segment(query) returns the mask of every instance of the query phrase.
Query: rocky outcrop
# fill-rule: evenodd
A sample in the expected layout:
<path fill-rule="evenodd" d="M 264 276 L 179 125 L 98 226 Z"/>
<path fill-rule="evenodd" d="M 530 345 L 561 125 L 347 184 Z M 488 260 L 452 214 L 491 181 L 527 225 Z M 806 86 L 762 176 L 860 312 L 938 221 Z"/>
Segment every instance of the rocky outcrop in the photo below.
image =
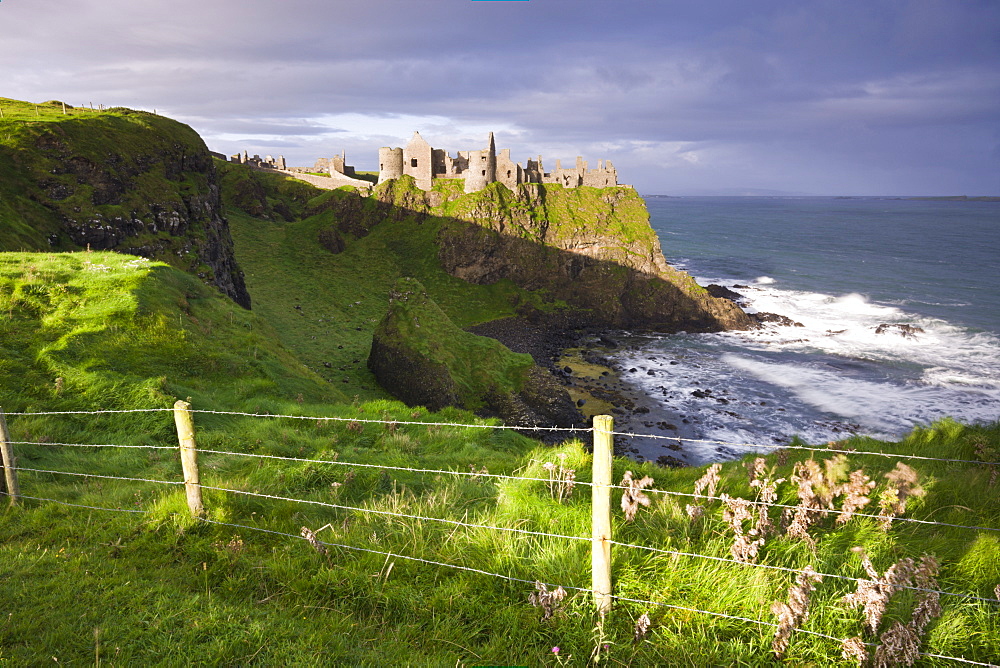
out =
<path fill-rule="evenodd" d="M 655 330 L 664 332 L 751 329 L 755 324 L 738 305 L 699 286 L 689 275 L 666 264 L 658 237 L 650 225 L 644 201 L 630 188 L 564 188 L 557 185 L 523 184 L 513 191 L 496 182 L 473 194 L 449 190 L 446 182 L 430 193 L 419 190 L 411 177 L 406 176 L 379 184 L 368 196 L 335 190 L 310 207 L 309 215 L 331 212 L 335 222 L 318 234 L 319 243 L 333 253 L 340 253 L 349 242 L 346 237 L 363 238 L 375 225 L 408 219 L 423 224 L 431 220 L 437 229 L 438 259 L 445 272 L 474 284 L 491 284 L 506 279 L 529 291 L 544 291 L 548 298 L 565 302 L 575 311 L 574 325 Z"/>
<path fill-rule="evenodd" d="M 908 324 L 894 323 L 882 323 L 876 327 L 875 334 L 880 334 L 893 333 L 905 338 L 916 338 L 916 334 L 926 333 L 924 329 L 918 326 Z"/>
<path fill-rule="evenodd" d="M 545 370 L 535 365 L 530 355 L 514 353 L 494 339 L 474 335 L 459 329 L 427 295 L 422 285 L 416 279 L 406 278 L 399 280 L 390 295 L 389 309 L 375 331 L 367 364 L 382 387 L 409 405 L 423 405 L 432 410 L 453 406 L 469 409 L 483 415 L 499 417 L 504 423 L 518 426 L 553 425 L 569 426 L 583 422 L 565 389 Z"/>
<path fill-rule="evenodd" d="M 727 299 L 714 297 L 686 274 L 667 265 L 641 198 L 631 188 L 573 188 L 527 184 L 513 192 L 495 183 L 484 190 L 459 200 L 450 208 L 451 222 L 443 226 L 439 235 L 439 259 L 447 272 L 472 283 L 490 284 L 506 278 L 527 289 L 541 289 L 579 309 L 587 310 L 593 325 L 650 329 L 667 332 L 686 331 L 713 331 L 751 328 L 754 324 L 738 306 Z"/>
<path fill-rule="evenodd" d="M 219 181 L 211 155 L 198 135 L 185 125 L 147 113 L 119 110 L 113 114 L 102 114 L 89 118 L 36 124 L 22 132 L 17 152 L 18 180 L 22 191 L 21 214 L 34 221 L 34 228 L 45 231 L 45 245 L 34 250 L 113 250 L 159 260 L 199 276 L 245 308 L 250 308 L 251 300 L 235 257 L 228 224 L 222 213 Z"/>
<path fill-rule="evenodd" d="M 749 314 L 750 318 L 759 327 L 764 327 L 768 325 L 775 325 L 789 327 L 805 327 L 802 323 L 793 320 L 789 317 L 768 312 L 758 312 Z"/>

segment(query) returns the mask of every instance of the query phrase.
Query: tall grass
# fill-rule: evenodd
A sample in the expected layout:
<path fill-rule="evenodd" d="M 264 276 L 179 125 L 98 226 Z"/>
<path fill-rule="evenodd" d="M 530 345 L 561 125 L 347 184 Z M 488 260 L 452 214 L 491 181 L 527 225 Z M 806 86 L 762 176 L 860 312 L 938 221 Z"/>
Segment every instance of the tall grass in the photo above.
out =
<path fill-rule="evenodd" d="M 597 637 L 589 595 L 572 588 L 589 588 L 589 543 L 210 491 L 205 492 L 210 520 L 248 527 L 200 523 L 187 516 L 182 489 L 171 487 L 24 473 L 23 493 L 87 505 L 148 510 L 143 516 L 27 502 L 0 515 L 4 569 L 3 600 L 16 601 L 0 634 L 1 656 L 18 664 L 56 655 L 62 661 L 93 657 L 93 628 L 100 628 L 105 658 L 123 662 L 244 661 L 259 649 L 253 661 L 401 665 L 555 663 L 554 646 L 578 663 L 597 651 L 603 662 L 629 664 L 769 664 L 772 627 L 686 610 L 695 609 L 775 623 L 770 604 L 783 600 L 795 574 L 619 546 L 614 548 L 615 594 L 677 607 L 619 602 Z M 546 449 L 510 431 L 390 424 L 414 419 L 411 408 L 383 401 L 343 407 L 338 414 L 386 422 L 353 424 L 266 418 L 197 415 L 200 447 L 306 458 L 313 462 L 291 462 L 202 454 L 202 481 L 208 485 L 380 511 L 570 536 L 589 536 L 589 496 L 585 490 L 558 501 L 545 481 L 545 462 L 561 461 L 587 483 L 590 457 L 579 440 Z M 853 546 L 864 546 L 880 572 L 902 557 L 933 554 L 941 563 L 941 588 L 990 599 L 1000 576 L 996 533 L 898 522 L 886 533 L 875 519 L 855 518 L 842 527 L 825 520 L 814 527 L 815 549 L 800 540 L 772 536 L 760 551 L 759 563 L 865 578 Z M 684 513 L 684 498 L 651 494 L 654 501 L 629 523 L 616 509 L 616 541 L 674 551 L 728 558 L 732 539 L 717 501 L 696 521 Z M 917 467 L 927 494 L 906 515 L 1000 529 L 1000 506 L 979 466 L 928 462 Z M 174 451 L 117 451 L 24 445 L 19 451 L 22 466 L 179 480 L 179 464 Z M 922 651 L 988 661 L 1000 651 L 996 604 L 943 596 L 944 615 L 930 626 Z M 803 628 L 840 638 L 865 636 L 862 613 L 842 601 L 856 583 L 828 578 L 816 586 Z M 863 443 L 886 451 L 931 448 L 939 456 L 960 457 L 970 444 L 1000 440 L 1000 428 L 939 424 L 898 443 Z M 794 632 L 785 656 L 788 662 L 835 664 L 841 661 L 837 642 Z M 628 470 L 655 478 L 655 488 L 691 492 L 697 471 L 673 471 L 619 459 L 615 464 L 616 481 Z M 332 465 L 325 460 L 522 475 L 542 481 L 463 477 Z M 569 595 L 549 620 L 527 602 L 535 580 L 567 587 Z M 718 491 L 751 498 L 746 469 L 737 461 L 723 466 Z M 317 532 L 318 540 L 372 551 L 330 547 L 328 558 L 300 539 L 256 531 L 261 528 L 297 536 L 303 526 Z M 891 601 L 884 624 L 907 619 L 916 593 L 902 590 Z M 883 482 L 892 462 L 851 457 L 849 461 Z M 454 564 L 506 576 L 513 581 L 402 558 Z M 634 623 L 644 613 L 653 623 L 643 639 L 634 641 Z M 783 478 L 791 475 L 794 458 L 779 466 L 776 454 L 768 461 Z M 14 417 L 10 422 L 18 440 L 24 428 L 33 420 Z M 796 503 L 786 488 L 782 501 Z"/>

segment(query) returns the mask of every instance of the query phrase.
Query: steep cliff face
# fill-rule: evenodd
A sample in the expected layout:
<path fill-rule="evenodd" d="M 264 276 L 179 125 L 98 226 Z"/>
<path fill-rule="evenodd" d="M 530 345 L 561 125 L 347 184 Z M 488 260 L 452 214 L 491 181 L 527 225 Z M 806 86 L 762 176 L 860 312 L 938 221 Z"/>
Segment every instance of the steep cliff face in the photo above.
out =
<path fill-rule="evenodd" d="M 160 116 L 127 110 L 116 110 L 91 116 L 33 122 L 21 120 L 4 122 L 0 144 L 0 221 L 5 229 L 0 232 L 0 250 L 113 250 L 161 260 L 198 276 L 247 309 L 251 304 L 241 271 L 235 259 L 228 224 L 222 213 L 219 183 L 213 161 L 202 140 L 191 128 Z"/>
<path fill-rule="evenodd" d="M 439 258 L 446 271 L 471 283 L 492 283 L 506 278 L 527 289 L 542 289 L 578 308 L 588 310 L 594 323 L 629 328 L 645 328 L 663 331 L 712 331 L 750 328 L 752 324 L 744 312 L 730 301 L 713 297 L 688 275 L 667 265 L 643 201 L 630 187 L 565 189 L 559 186 L 528 184 L 511 191 L 497 183 L 482 191 L 442 203 L 434 212 L 447 212 L 449 220 L 439 231 Z"/>

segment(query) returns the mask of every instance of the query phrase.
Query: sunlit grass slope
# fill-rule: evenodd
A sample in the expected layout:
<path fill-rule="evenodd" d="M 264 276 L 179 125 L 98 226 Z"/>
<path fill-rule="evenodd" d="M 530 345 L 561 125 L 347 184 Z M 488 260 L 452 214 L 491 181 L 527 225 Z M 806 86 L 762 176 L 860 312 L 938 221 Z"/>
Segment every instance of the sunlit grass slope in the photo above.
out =
<path fill-rule="evenodd" d="M 253 213 L 229 203 L 237 248 L 256 306 L 248 313 L 189 275 L 160 264 L 114 253 L 0 253 L 0 404 L 7 412 L 25 498 L 19 506 L 0 505 L 0 665 L 80 664 L 149 665 L 585 665 L 772 665 L 773 603 L 787 601 L 795 573 L 730 562 L 735 536 L 721 502 L 652 492 L 632 523 L 626 520 L 613 494 L 615 539 L 626 544 L 613 547 L 613 591 L 622 598 L 599 627 L 586 589 L 590 586 L 590 489 L 580 484 L 562 502 L 547 481 L 560 466 L 587 483 L 591 457 L 580 440 L 550 448 L 453 408 L 434 414 L 385 399 L 363 367 L 372 331 L 387 307 L 388 292 L 399 276 L 417 277 L 451 321 L 462 326 L 512 313 L 525 301 L 554 305 L 508 284 L 468 286 L 442 272 L 431 249 L 440 220 L 412 215 L 349 236 L 337 255 L 312 242 L 334 221 L 327 194 L 286 181 L 243 204 L 264 203 Z M 905 460 L 852 453 L 832 470 L 862 470 L 874 484 L 865 513 L 876 514 L 898 460 L 911 466 L 918 487 L 901 515 L 923 523 L 896 522 L 885 532 L 874 517 L 855 517 L 843 525 L 819 512 L 808 532 L 813 544 L 778 531 L 759 547 L 758 564 L 855 578 L 866 576 L 855 547 L 863 547 L 880 574 L 902 559 L 933 555 L 940 564 L 937 587 L 960 596 L 941 596 L 942 611 L 920 639 L 920 651 L 990 663 L 1000 656 L 1000 621 L 994 588 L 1000 583 L 1000 426 L 968 427 L 944 421 L 894 444 L 854 438 L 838 448 L 959 461 Z M 195 414 L 208 523 L 191 519 L 184 499 L 172 414 L 165 412 L 25 415 L 37 411 L 166 408 L 189 396 L 195 409 L 258 415 Z M 865 613 L 842 600 L 858 583 L 829 576 L 816 586 L 802 630 L 879 643 L 863 626 Z M 767 456 L 767 477 L 780 480 L 776 501 L 795 507 L 803 496 L 793 466 L 808 456 L 830 461 L 832 453 L 789 450 Z M 790 665 L 848 665 L 836 640 L 796 631 L 784 659 Z M 652 477 L 658 490 L 689 494 L 705 469 L 668 470 L 619 458 L 613 468 L 616 483 L 628 470 Z M 743 461 L 722 466 L 717 493 L 756 500 Z M 527 601 L 536 580 L 571 589 L 549 619 Z M 879 631 L 909 619 L 920 592 L 900 589 L 891 599 Z M 299 536 L 304 526 L 331 545 L 323 555 Z M 75 447 L 67 444 L 158 446 L 165 448 Z M 635 623 L 647 613 L 649 632 L 637 636 Z M 703 505 L 705 516 L 692 520 L 686 505 Z M 924 656 L 921 665 L 951 665 Z M 488 477 L 487 472 L 538 480 Z M 782 527 L 780 508 L 770 518 Z"/>
<path fill-rule="evenodd" d="M 253 408 L 255 401 L 263 397 L 314 402 L 340 401 L 345 396 L 309 371 L 280 344 L 268 322 L 237 306 L 190 275 L 145 259 L 108 252 L 78 253 L 0 253 L 0 404 L 8 411 L 78 409 L 111 409 L 168 406 L 178 397 L 192 396 L 202 407 Z"/>

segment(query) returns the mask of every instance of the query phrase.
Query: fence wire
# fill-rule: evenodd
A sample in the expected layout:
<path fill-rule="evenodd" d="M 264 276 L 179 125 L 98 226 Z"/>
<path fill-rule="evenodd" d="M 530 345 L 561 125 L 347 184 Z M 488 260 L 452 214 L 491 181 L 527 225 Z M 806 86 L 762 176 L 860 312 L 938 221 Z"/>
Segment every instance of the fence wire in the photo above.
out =
<path fill-rule="evenodd" d="M 279 460 L 284 461 L 408 472 L 496 479 L 552 483 L 552 478 L 533 477 L 470 471 L 456 471 L 444 469 L 428 469 L 321 459 L 316 459 L 208 449 L 199 449 L 198 453 Z M 979 531 L 1000 532 L 1000 528 L 972 525 L 966 525 L 904 517 L 875 515 L 861 512 L 849 512 L 827 508 L 809 509 L 818 513 L 854 516 L 886 521 L 948 527 Z M 161 449 L 174 450 L 178 446 L 62 443 L 14 441 L 10 444 L 83 447 L 149 449 Z M 723 497 L 652 488 L 646 488 L 642 492 L 690 498 L 697 500 L 724 501 Z M 785 509 L 796 509 L 801 506 L 746 499 L 750 504 L 762 507 L 775 507 Z M 52 473 L 118 478 L 114 476 L 99 476 L 95 474 L 76 474 L 53 471 L 46 471 Z M 593 486 L 591 481 L 574 480 L 574 485 Z M 631 489 L 621 485 L 609 485 L 613 489 L 627 490 Z M 936 460 L 941 461 L 962 462 L 967 460 Z M 984 462 L 969 462 L 980 464 Z"/>
<path fill-rule="evenodd" d="M 721 445 L 751 449 L 792 450 L 799 450 L 817 452 L 859 455 L 878 456 L 888 458 L 910 459 L 951 463 L 966 463 L 989 466 L 1000 465 L 1000 462 L 931 457 L 874 451 L 867 451 L 852 449 L 840 449 L 829 447 L 822 448 L 806 446 L 771 444 L 755 444 L 675 437 L 653 434 L 643 434 L 613 431 L 612 434 L 619 436 L 675 441 L 681 446 L 684 442 Z"/>
<path fill-rule="evenodd" d="M 73 447 L 113 448 L 134 449 L 163 449 L 176 450 L 178 446 L 174 445 L 165 446 L 159 445 L 132 445 L 110 444 L 65 443 L 37 441 L 33 442 L 25 441 L 7 441 L 12 445 L 29 445 L 50 446 Z"/>
<path fill-rule="evenodd" d="M 319 506 L 345 510 L 354 510 L 367 513 L 424 521 L 436 522 L 472 528 L 494 530 L 522 534 L 590 542 L 592 538 L 548 533 L 508 527 L 501 527 L 468 523 L 449 519 L 420 516 L 375 509 L 341 505 L 325 502 L 293 498 L 212 486 L 201 484 L 202 489 L 207 489 L 243 495 Z"/>
<path fill-rule="evenodd" d="M 141 509 L 133 509 L 115 508 L 92 506 L 81 504 L 72 503 L 55 499 L 39 497 L 29 496 L 18 494 L 17 499 L 29 499 L 39 501 L 44 501 L 62 505 L 94 510 L 102 510 L 116 512 L 121 512 L 147 514 L 151 511 Z M 12 496 L 4 491 L 0 491 L 0 496 Z"/>
<path fill-rule="evenodd" d="M 593 431 L 593 427 L 566 427 L 526 426 L 497 425 L 442 422 L 408 421 L 382 418 L 378 419 L 354 417 L 305 416 L 275 414 L 263 414 L 243 412 L 219 411 L 200 409 L 190 409 L 189 412 L 196 413 L 253 417 L 266 417 L 321 421 L 350 422 L 369 424 L 389 424 L 413 426 L 430 426 L 513 430 L 520 431 L 573 432 L 588 433 Z"/>
<path fill-rule="evenodd" d="M 49 470 L 38 469 L 15 466 L 13 470 L 63 475 L 76 476 L 88 478 L 98 478 L 122 480 L 171 485 L 183 485 L 185 481 L 168 481 L 107 475 Z"/>
<path fill-rule="evenodd" d="M 501 531 L 520 534 L 579 541 L 593 542 L 593 537 L 575 536 L 507 527 L 470 523 L 442 518 L 427 517 L 376 509 L 347 506 L 320 501 L 308 500 L 212 486 L 202 484 L 201 488 L 250 496 L 345 510 L 424 521 L 436 522 L 471 528 Z M 720 562 L 799 574 L 803 570 L 753 562 L 745 562 L 730 558 L 683 552 L 608 540 L 610 544 L 626 548 L 636 549 L 671 555 L 705 559 Z M 897 585 L 901 589 L 936 593 L 943 595 L 997 604 L 1000 600 L 964 594 L 904 585 Z M 816 573 L 821 576 L 860 583 L 870 583 L 869 579 L 829 573 Z"/>
<path fill-rule="evenodd" d="M 378 418 L 320 416 L 222 411 L 191 408 L 187 412 L 247 417 L 288 419 L 369 424 L 420 426 L 513 430 L 518 431 L 588 433 L 595 432 L 594 428 L 585 426 L 562 427 L 473 424 L 466 423 L 413 421 Z M 681 444 L 685 442 L 709 444 L 751 449 L 792 450 L 873 456 L 954 463 L 964 463 L 991 466 L 1000 466 L 1000 462 L 931 457 L 874 451 L 791 445 L 749 443 L 687 438 L 654 434 L 642 434 L 631 432 L 610 431 L 606 433 L 629 438 L 643 438 L 673 441 Z M 6 415 L 32 416 L 57 415 L 89 415 L 148 412 L 173 412 L 174 408 L 147 408 L 143 409 L 128 409 L 84 411 L 16 412 L 7 412 Z M 141 447 L 137 446 L 118 446 L 123 447 Z"/>
<path fill-rule="evenodd" d="M 444 469 L 425 469 L 421 468 L 359 463 L 338 460 L 316 459 L 227 451 L 198 449 L 199 453 L 270 459 L 293 462 L 331 465 L 419 473 L 452 475 L 474 478 L 488 478 L 504 480 L 539 482 L 550 484 L 555 481 L 551 478 L 533 477 L 470 471 L 456 471 Z M 858 512 L 848 512 L 835 509 L 817 509 L 809 510 L 826 514 L 847 515 L 883 520 L 945 526 L 962 529 L 1000 532 L 1000 528 L 956 524 L 911 518 L 875 515 Z M 642 492 L 687 497 L 698 500 L 724 501 L 723 497 L 701 494 L 679 492 L 654 488 L 644 488 Z M 744 499 L 753 505 L 789 509 L 797 509 L 801 506 Z M 593 487 L 594 483 L 590 481 L 573 480 L 574 485 Z M 610 489 L 630 490 L 630 487 L 619 485 L 608 485 Z"/>

